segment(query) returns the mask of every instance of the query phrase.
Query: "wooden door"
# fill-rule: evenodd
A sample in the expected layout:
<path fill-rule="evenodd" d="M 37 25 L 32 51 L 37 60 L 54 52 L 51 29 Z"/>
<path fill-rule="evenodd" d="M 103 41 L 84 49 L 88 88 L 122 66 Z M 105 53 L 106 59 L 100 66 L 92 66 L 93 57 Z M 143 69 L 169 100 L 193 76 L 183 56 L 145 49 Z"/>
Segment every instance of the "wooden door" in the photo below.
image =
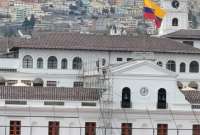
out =
<path fill-rule="evenodd" d="M 10 121 L 10 135 L 21 135 L 21 121 Z"/>
<path fill-rule="evenodd" d="M 48 135 L 59 135 L 59 122 L 55 121 L 50 121 L 49 124 L 49 128 L 48 126 L 49 130 L 47 131 L 49 131 Z"/>
<path fill-rule="evenodd" d="M 96 135 L 96 122 L 86 122 L 85 125 L 85 135 Z"/>
<path fill-rule="evenodd" d="M 121 126 L 122 132 L 121 130 L 121 135 L 132 135 L 132 123 L 122 123 Z"/>
<path fill-rule="evenodd" d="M 157 127 L 157 135 L 168 135 L 168 125 L 166 124 L 158 124 Z"/>

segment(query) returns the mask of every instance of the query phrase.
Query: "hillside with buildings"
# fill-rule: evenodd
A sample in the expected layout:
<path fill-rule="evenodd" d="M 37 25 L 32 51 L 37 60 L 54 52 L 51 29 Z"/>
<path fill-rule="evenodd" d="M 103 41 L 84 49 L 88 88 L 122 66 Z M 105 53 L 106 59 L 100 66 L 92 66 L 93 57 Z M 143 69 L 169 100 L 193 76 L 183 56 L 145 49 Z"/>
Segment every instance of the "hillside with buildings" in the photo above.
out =
<path fill-rule="evenodd" d="M 118 29 L 119 28 L 124 30 L 128 33 L 146 34 L 156 34 L 157 31 L 152 21 L 144 21 L 143 14 L 143 0 L 0 0 L 0 36 L 15 36 L 18 29 L 22 30 L 24 32 L 29 33 L 33 31 L 79 31 L 84 33 L 93 32 L 107 33 L 112 28 Z M 189 2 L 189 15 L 190 27 L 196 29 L 200 27 L 200 1 L 194 0 Z M 32 22 L 26 21 L 30 19 L 32 15 Z M 160 0 L 155 0 L 156 2 L 160 3 Z M 29 27 L 30 22 L 32 24 Z"/>
<path fill-rule="evenodd" d="M 190 10 L 189 15 L 189 19 L 193 22 L 192 25 L 193 23 L 193 28 L 198 29 L 200 28 L 200 1 L 198 0 L 193 0 L 189 1 L 189 6 Z"/>

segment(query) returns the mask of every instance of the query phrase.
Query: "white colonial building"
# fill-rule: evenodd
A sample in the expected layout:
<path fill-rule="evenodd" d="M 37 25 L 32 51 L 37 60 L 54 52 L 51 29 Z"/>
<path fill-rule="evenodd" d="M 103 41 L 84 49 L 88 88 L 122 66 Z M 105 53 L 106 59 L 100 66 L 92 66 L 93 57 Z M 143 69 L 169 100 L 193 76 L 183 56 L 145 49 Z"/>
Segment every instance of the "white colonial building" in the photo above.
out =
<path fill-rule="evenodd" d="M 200 74 L 199 70 L 200 56 L 200 50 L 196 48 L 168 38 L 120 36 L 90 35 L 84 35 L 76 33 L 56 33 L 42 33 L 35 35 L 30 39 L 23 39 L 17 38 L 0 40 L 1 50 L 10 50 L 1 54 L 0 65 L 0 135 L 67 135 L 71 134 L 82 135 L 121 135 L 168 135 L 198 135 L 200 132 L 199 112 L 200 104 L 200 91 L 198 91 L 200 83 Z"/>
<path fill-rule="evenodd" d="M 162 35 L 177 31 L 177 30 L 184 29 L 188 29 L 189 27 L 189 22 L 188 17 L 189 9 L 188 0 L 160 0 L 161 7 L 166 10 L 166 15 L 163 20 L 162 23 L 162 25 L 159 31 L 159 35 Z"/>

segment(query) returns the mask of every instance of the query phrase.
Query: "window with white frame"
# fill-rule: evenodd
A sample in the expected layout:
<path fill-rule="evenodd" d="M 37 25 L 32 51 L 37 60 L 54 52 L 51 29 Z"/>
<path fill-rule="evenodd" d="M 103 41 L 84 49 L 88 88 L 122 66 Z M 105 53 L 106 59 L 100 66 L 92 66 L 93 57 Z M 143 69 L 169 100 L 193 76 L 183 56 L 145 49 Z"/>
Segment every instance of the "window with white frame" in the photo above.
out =
<path fill-rule="evenodd" d="M 79 57 L 75 57 L 73 60 L 73 67 L 71 68 L 75 69 L 79 69 L 77 70 L 82 69 L 82 59 Z"/>
<path fill-rule="evenodd" d="M 56 87 L 57 86 L 57 82 L 55 81 L 47 81 L 47 87 Z"/>
<path fill-rule="evenodd" d="M 50 56 L 48 59 L 48 66 L 47 64 L 48 69 L 57 69 L 57 58 L 54 56 Z"/>
<path fill-rule="evenodd" d="M 65 57 L 63 60 L 62 58 L 61 65 L 61 69 L 67 69 L 68 64 L 67 63 L 67 59 Z"/>
<path fill-rule="evenodd" d="M 43 67 L 43 59 L 42 58 L 38 58 L 37 61 L 37 67 L 38 69 L 42 69 Z"/>
<path fill-rule="evenodd" d="M 33 59 L 30 55 L 26 55 L 25 57 L 24 55 L 23 62 L 23 68 L 33 68 Z"/>

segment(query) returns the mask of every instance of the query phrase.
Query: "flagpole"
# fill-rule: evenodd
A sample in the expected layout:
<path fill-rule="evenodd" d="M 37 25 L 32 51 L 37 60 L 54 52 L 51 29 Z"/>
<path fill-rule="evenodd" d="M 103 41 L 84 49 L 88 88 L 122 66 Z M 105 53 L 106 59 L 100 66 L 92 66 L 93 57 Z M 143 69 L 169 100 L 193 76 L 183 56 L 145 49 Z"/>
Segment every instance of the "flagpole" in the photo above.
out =
<path fill-rule="evenodd" d="M 142 21 L 145 28 L 144 29 L 144 37 L 147 36 L 147 31 L 145 19 L 144 14 L 144 0 L 143 1 L 143 13 L 142 17 L 143 15 L 142 19 L 143 17 Z"/>

